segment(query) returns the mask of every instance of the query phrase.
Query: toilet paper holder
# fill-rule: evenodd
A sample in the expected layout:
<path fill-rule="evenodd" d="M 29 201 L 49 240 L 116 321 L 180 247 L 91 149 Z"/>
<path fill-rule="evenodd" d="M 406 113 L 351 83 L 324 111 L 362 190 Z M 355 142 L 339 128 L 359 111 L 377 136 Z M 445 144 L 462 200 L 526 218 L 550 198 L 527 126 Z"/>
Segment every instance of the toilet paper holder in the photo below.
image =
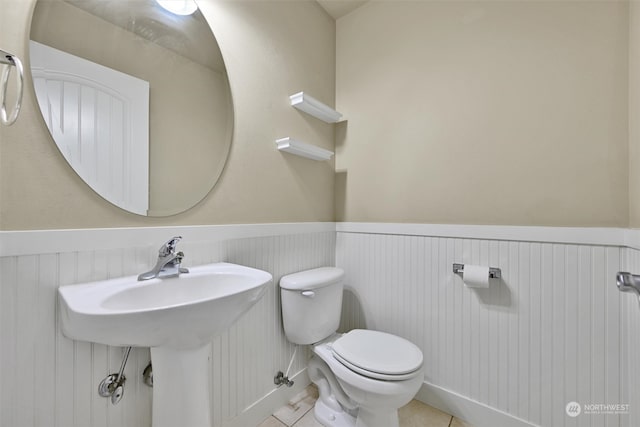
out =
<path fill-rule="evenodd" d="M 501 278 L 501 270 L 500 268 L 490 267 L 489 270 L 489 278 Z M 453 263 L 453 273 L 456 274 L 462 274 L 464 271 L 464 264 L 457 263 Z"/>

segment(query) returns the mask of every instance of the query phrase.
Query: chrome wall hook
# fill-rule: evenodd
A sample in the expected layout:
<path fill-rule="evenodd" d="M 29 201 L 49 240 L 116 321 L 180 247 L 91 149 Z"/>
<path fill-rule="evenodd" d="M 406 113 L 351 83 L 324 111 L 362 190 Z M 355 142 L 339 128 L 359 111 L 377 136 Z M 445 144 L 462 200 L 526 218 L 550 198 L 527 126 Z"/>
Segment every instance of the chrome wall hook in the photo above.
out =
<path fill-rule="evenodd" d="M 622 292 L 634 292 L 640 302 L 640 275 L 635 275 L 628 272 L 618 272 L 616 276 L 616 281 L 618 289 Z"/>
<path fill-rule="evenodd" d="M 3 67 L 2 74 L 0 78 L 0 123 L 7 125 L 12 125 L 17 119 L 21 107 L 23 94 L 24 72 L 22 63 L 18 57 L 0 49 L 0 63 Z M 8 114 L 6 105 L 8 85 L 9 78 L 12 68 L 16 68 L 16 73 L 17 91 L 15 104 L 12 111 Z"/>

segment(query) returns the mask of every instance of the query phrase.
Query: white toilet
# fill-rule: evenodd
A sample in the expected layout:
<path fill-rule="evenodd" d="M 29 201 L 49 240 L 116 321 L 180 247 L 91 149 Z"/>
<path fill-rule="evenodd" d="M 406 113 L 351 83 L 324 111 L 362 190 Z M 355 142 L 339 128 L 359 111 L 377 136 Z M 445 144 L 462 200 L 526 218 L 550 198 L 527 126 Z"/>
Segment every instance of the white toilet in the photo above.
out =
<path fill-rule="evenodd" d="M 308 373 L 311 381 L 318 386 L 319 396 L 314 409 L 316 419 L 326 427 L 399 427 L 397 409 L 405 405 L 415 396 L 423 381 L 423 355 L 419 348 L 412 343 L 395 335 L 369 330 L 354 330 L 342 335 L 336 333 L 340 320 L 342 300 L 344 271 L 340 268 L 324 267 L 284 276 L 280 281 L 283 319 L 285 334 L 290 342 L 301 345 L 312 344 L 314 354 L 308 365 Z"/>

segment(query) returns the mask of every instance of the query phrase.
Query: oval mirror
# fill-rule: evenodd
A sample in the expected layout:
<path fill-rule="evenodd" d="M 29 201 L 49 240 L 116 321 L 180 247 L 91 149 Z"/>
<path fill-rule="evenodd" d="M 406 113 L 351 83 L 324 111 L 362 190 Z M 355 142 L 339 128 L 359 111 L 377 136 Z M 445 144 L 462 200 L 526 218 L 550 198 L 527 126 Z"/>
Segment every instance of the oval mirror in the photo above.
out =
<path fill-rule="evenodd" d="M 35 5 L 30 36 L 30 58 L 34 89 L 42 115 L 53 139 L 68 163 L 87 184 L 106 200 L 127 211 L 146 216 L 168 216 L 190 209 L 209 193 L 221 174 L 230 149 L 233 123 L 233 109 L 226 69 L 214 35 L 193 0 L 40 0 Z M 169 11 L 160 3 L 183 7 L 192 3 L 196 10 Z"/>

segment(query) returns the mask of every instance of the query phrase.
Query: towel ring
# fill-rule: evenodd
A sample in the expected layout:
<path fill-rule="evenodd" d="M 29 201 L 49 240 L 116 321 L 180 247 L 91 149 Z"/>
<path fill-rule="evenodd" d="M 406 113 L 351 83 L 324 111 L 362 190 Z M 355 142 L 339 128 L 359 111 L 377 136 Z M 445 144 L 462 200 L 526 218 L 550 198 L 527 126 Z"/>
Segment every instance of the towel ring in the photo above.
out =
<path fill-rule="evenodd" d="M 2 74 L 0 78 L 0 122 L 8 126 L 13 124 L 17 119 L 21 106 L 23 91 L 23 65 L 19 58 L 0 49 L 0 64 L 3 64 Z M 8 82 L 12 67 L 16 67 L 17 87 L 17 92 L 15 104 L 13 109 L 10 114 L 7 112 L 6 101 L 7 96 Z"/>

